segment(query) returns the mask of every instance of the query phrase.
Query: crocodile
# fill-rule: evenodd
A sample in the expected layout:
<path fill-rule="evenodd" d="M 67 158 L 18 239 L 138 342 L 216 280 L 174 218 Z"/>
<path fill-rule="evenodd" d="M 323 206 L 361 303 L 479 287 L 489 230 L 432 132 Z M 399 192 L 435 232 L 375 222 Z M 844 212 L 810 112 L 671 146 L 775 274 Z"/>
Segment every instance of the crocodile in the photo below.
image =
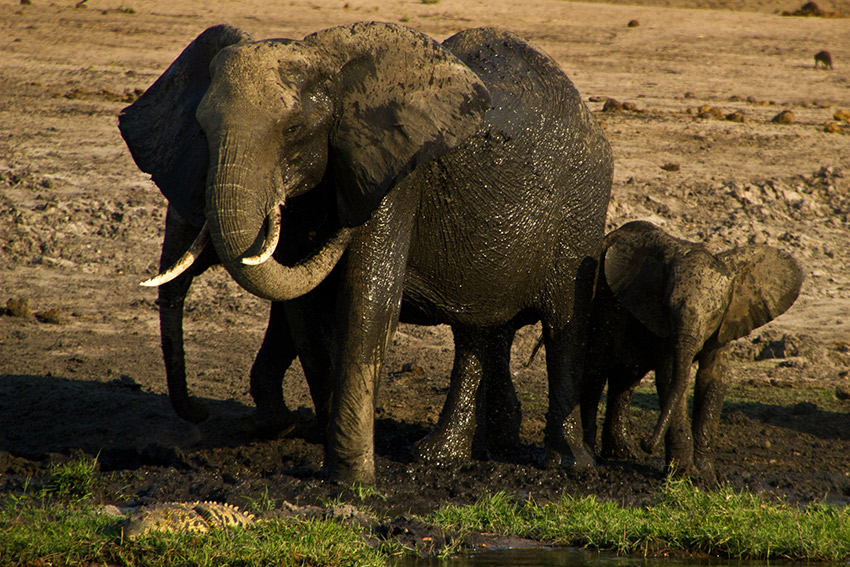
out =
<path fill-rule="evenodd" d="M 253 523 L 255 519 L 254 515 L 229 504 L 207 501 L 197 502 L 173 502 L 159 503 L 145 507 L 131 514 L 123 530 L 125 539 L 133 539 L 154 531 L 179 532 L 185 533 L 194 532 L 207 532 L 214 529 L 222 529 L 232 527 L 243 527 Z"/>

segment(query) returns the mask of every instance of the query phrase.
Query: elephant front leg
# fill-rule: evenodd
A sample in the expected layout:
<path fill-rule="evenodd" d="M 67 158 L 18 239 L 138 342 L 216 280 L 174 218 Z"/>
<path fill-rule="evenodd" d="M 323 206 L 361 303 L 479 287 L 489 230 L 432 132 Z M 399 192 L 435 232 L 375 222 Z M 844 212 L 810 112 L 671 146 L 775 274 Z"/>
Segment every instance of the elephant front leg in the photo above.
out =
<path fill-rule="evenodd" d="M 256 418 L 256 429 L 258 433 L 265 436 L 280 435 L 288 433 L 294 429 L 296 422 L 295 416 L 285 405 L 282 386 L 284 375 L 296 356 L 296 351 L 287 320 L 284 303 L 272 302 L 270 310 L 269 321 L 262 345 L 251 368 L 250 379 L 250 391 L 257 407 Z"/>
<path fill-rule="evenodd" d="M 642 376 L 624 368 L 620 367 L 613 370 L 609 378 L 606 411 L 602 435 L 602 457 L 629 460 L 636 458 L 637 453 L 631 432 L 630 414 L 632 398 Z"/>
<path fill-rule="evenodd" d="M 585 335 L 582 331 L 583 326 L 573 320 L 563 328 L 555 330 L 544 322 L 544 342 L 546 349 L 546 357 L 549 391 L 549 406 L 545 434 L 546 455 L 542 464 L 547 467 L 561 464 L 563 454 L 570 453 L 573 459 L 573 468 L 579 470 L 591 468 L 596 463 L 584 443 L 580 402 L 580 389 L 583 372 Z"/>
<path fill-rule="evenodd" d="M 326 445 L 324 469 L 329 479 L 346 482 L 357 481 L 373 483 L 375 479 L 374 444 L 374 425 L 375 399 L 382 362 L 393 331 L 397 325 L 415 209 L 418 201 L 407 193 L 412 189 L 398 187 L 384 198 L 380 207 L 352 240 L 340 270 L 336 299 L 336 342 L 338 346 L 333 367 L 336 378 Z"/>
<path fill-rule="evenodd" d="M 201 423 L 209 417 L 209 412 L 204 403 L 197 399 L 189 396 L 187 385 L 183 329 L 184 301 L 195 275 L 199 275 L 214 262 L 208 250 L 201 255 L 190 269 L 171 281 L 159 286 L 157 302 L 159 313 L 161 347 L 165 368 L 170 402 L 178 415 L 191 423 Z M 165 233 L 160 260 L 160 272 L 164 271 L 172 266 L 186 251 L 197 236 L 200 231 L 184 221 L 170 206 L 167 211 Z"/>
<path fill-rule="evenodd" d="M 335 279 L 333 275 L 315 289 L 301 297 L 285 303 L 291 336 L 295 342 L 296 348 L 314 406 L 317 426 L 306 434 L 311 442 L 326 443 L 335 384 L 334 365 L 336 348 L 333 309 L 335 298 Z"/>
<path fill-rule="evenodd" d="M 700 357 L 695 387 L 693 428 L 694 444 L 694 465 L 701 478 L 710 483 L 718 482 L 714 462 L 714 442 L 727 386 L 726 381 L 728 373 L 728 347 L 725 345 L 717 348 L 706 348 Z"/>
<path fill-rule="evenodd" d="M 693 439 L 687 413 L 687 396 L 683 395 L 677 404 L 671 409 L 670 424 L 665 436 L 665 462 L 667 470 L 679 474 L 688 475 L 693 473 Z M 661 407 L 665 405 L 666 401 L 672 396 L 672 381 L 680 379 L 688 380 L 688 376 L 674 378 L 674 364 L 671 360 L 666 362 L 656 369 L 656 387 Z"/>

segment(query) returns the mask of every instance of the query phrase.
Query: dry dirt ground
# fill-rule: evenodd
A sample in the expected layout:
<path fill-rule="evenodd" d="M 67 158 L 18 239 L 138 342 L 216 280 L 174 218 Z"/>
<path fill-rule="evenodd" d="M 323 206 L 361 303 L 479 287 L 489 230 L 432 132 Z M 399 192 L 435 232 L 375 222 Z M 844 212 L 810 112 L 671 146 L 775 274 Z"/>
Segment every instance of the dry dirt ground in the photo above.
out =
<path fill-rule="evenodd" d="M 806 278 L 800 298 L 790 311 L 736 346 L 731 393 L 718 434 L 718 471 L 733 486 L 785 496 L 794 502 L 850 502 L 850 403 L 839 398 L 846 389 L 850 350 L 850 123 L 843 121 L 833 133 L 823 131 L 838 109 L 850 109 L 850 19 L 780 17 L 800 5 L 743 0 L 641 6 L 536 0 L 446 0 L 437 3 L 351 0 L 200 2 L 89 0 L 76 9 L 74 1 L 0 2 L 0 308 L 9 298 L 23 298 L 37 316 L 0 316 L 0 495 L 20 489 L 27 476 L 43 474 L 50 462 L 78 453 L 97 454 L 109 480 L 102 497 L 127 505 L 159 500 L 212 499 L 244 505 L 263 496 L 308 505 L 334 497 L 341 489 L 318 478 L 322 450 L 310 433 L 311 409 L 299 366 L 286 375 L 288 404 L 299 410 L 305 424 L 290 438 L 255 440 L 244 425 L 252 409 L 246 377 L 266 324 L 267 304 L 244 293 L 219 269 L 195 282 L 187 304 L 186 337 L 191 390 L 208 401 L 213 418 L 197 427 L 180 421 L 169 407 L 159 347 L 155 292 L 137 285 L 156 271 L 166 205 L 153 184 L 135 167 L 117 131 L 117 114 L 138 89 L 145 89 L 198 33 L 214 23 L 229 22 L 258 37 L 298 37 L 328 26 L 362 20 L 402 21 L 440 40 L 468 26 L 499 25 L 518 32 L 559 60 L 603 125 L 615 151 L 616 171 L 609 226 L 641 217 L 659 223 L 678 236 L 703 240 L 718 250 L 743 242 L 764 242 L 789 249 L 804 266 Z M 546 376 L 540 359 L 525 367 L 538 330 L 523 329 L 514 346 L 515 378 L 523 405 L 525 448 L 507 459 L 473 462 L 457 469 L 432 469 L 411 463 L 411 444 L 433 427 L 446 393 L 453 346 L 446 328 L 401 326 L 395 336 L 378 398 L 378 492 L 366 503 L 389 514 L 427 510 L 447 501 L 469 503 L 483 492 L 499 490 L 544 501 L 566 491 L 640 503 L 662 483 L 661 456 L 644 456 L 634 463 L 604 463 L 588 474 L 538 470 L 533 464 L 542 439 Z M 646 432 L 654 418 L 651 388 L 636 396 L 636 429 Z M 833 53 L 833 71 L 814 70 L 813 54 L 824 48 Z M 623 112 L 602 112 L 607 97 L 634 104 Z M 770 122 L 782 109 L 794 112 L 791 125 Z M 850 13 L 848 2 L 821 5 Z M 738 111 L 744 122 L 724 118 Z"/>

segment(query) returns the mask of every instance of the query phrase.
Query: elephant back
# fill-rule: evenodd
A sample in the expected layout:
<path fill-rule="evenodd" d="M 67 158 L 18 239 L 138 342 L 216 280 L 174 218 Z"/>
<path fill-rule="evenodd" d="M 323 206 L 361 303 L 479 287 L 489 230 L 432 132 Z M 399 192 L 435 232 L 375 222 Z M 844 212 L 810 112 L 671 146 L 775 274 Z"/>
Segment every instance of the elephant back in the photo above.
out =
<path fill-rule="evenodd" d="M 480 77 L 490 93 L 492 105 L 485 118 L 493 133 L 505 136 L 509 140 L 534 142 L 535 146 L 547 138 L 562 147 L 569 147 L 580 140 L 589 146 L 587 155 L 596 159 L 601 164 L 610 160 L 611 151 L 600 127 L 582 101 L 576 88 L 555 60 L 511 32 L 491 27 L 484 27 L 465 30 L 445 40 L 442 44 Z M 541 156 L 551 156 L 551 148 L 541 148 Z M 552 136 L 541 136 L 548 131 Z"/>
<path fill-rule="evenodd" d="M 537 118 L 542 118 L 541 113 L 528 112 L 533 109 L 544 110 L 547 118 L 573 114 L 584 110 L 578 91 L 554 60 L 510 32 L 496 28 L 487 27 L 465 30 L 445 40 L 442 44 L 479 76 L 491 92 L 494 113 L 489 117 L 493 123 L 509 125 L 507 118 L 519 118 L 521 122 L 518 127 L 527 126 Z M 553 113 L 553 103 L 564 108 Z M 506 119 L 495 122 L 501 115 Z"/>

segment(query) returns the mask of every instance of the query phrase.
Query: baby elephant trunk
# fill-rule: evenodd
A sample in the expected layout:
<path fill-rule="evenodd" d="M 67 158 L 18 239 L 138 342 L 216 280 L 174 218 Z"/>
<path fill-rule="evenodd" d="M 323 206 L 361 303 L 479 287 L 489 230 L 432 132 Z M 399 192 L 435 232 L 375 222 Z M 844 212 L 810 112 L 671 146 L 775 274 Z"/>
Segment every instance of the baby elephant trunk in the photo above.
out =
<path fill-rule="evenodd" d="M 665 383 L 664 378 L 656 376 L 656 382 L 661 402 L 660 414 L 652 435 L 647 439 L 642 440 L 641 445 L 643 450 L 650 454 L 656 453 L 670 425 L 673 415 L 684 401 L 690 381 L 691 366 L 700 346 L 700 341 L 692 335 L 679 335 L 674 348 L 672 373 L 669 378 L 669 382 Z"/>

